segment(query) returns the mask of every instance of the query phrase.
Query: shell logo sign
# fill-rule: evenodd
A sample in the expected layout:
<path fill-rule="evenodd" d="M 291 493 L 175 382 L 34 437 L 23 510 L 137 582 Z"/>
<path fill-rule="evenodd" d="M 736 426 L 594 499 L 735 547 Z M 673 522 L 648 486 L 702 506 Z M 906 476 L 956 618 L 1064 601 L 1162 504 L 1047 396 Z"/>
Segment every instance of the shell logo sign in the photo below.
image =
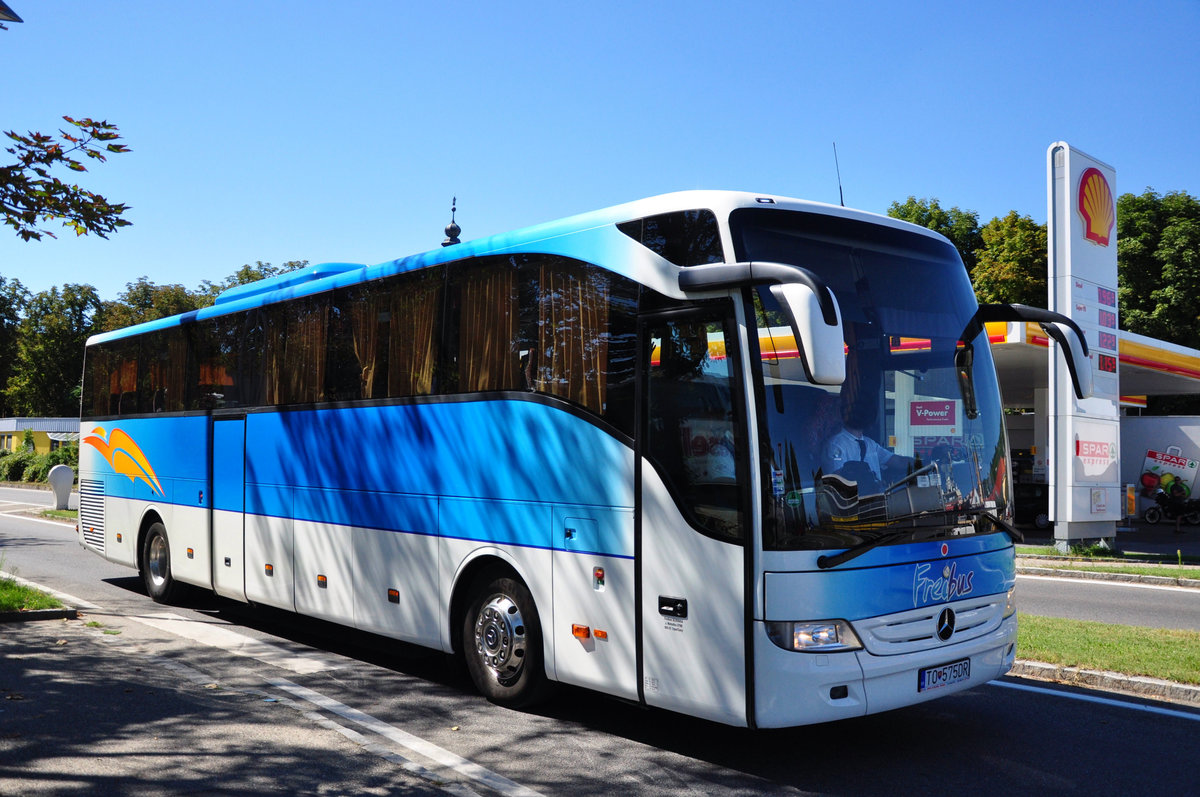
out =
<path fill-rule="evenodd" d="M 1108 182 L 1100 170 L 1093 167 L 1085 170 L 1081 176 L 1078 195 L 1078 210 L 1085 223 L 1085 236 L 1088 240 L 1105 247 L 1109 246 L 1113 226 L 1115 222 L 1115 206 L 1111 188 Z"/>
<path fill-rule="evenodd" d="M 131 481 L 141 480 L 149 486 L 152 492 L 161 496 L 165 494 L 152 467 L 141 449 L 127 433 L 117 428 L 112 429 L 106 441 L 103 427 L 97 427 L 82 442 L 96 448 L 116 473 L 127 476 Z"/>

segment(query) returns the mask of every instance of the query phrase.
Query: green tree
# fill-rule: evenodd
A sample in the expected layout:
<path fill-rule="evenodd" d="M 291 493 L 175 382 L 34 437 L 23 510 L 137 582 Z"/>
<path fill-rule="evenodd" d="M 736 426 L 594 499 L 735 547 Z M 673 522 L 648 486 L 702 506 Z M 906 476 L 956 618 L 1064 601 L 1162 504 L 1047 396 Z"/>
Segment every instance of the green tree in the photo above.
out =
<path fill-rule="evenodd" d="M 1200 347 L 1200 201 L 1186 192 L 1170 192 L 1162 196 L 1148 188 L 1141 194 L 1123 194 L 1117 201 L 1118 294 L 1122 327 L 1131 331 L 1192 347 Z M 1150 414 L 1200 414 L 1200 396 L 1149 396 L 1146 412 Z"/>
<path fill-rule="evenodd" d="M 84 344 L 92 330 L 93 320 L 102 307 L 95 289 L 89 285 L 67 284 L 38 294 L 31 299 L 19 327 L 16 356 L 5 392 L 7 401 L 15 413 L 22 416 L 72 416 L 78 413 Z"/>
<path fill-rule="evenodd" d="M 0 276 L 0 417 L 13 415 L 2 389 L 12 372 L 12 366 L 16 356 L 19 325 L 29 298 L 29 293 L 20 282 L 14 279 L 10 280 Z"/>
<path fill-rule="evenodd" d="M 982 303 L 1004 302 L 1025 304 L 1045 308 L 1048 302 L 1047 283 L 1047 230 L 1045 224 L 1038 224 L 1029 216 L 1020 216 L 1015 210 L 1002 217 L 996 217 L 980 230 L 984 246 L 980 251 L 972 280 L 978 300 Z"/>
<path fill-rule="evenodd" d="M 108 234 L 131 223 L 121 217 L 128 209 L 127 205 L 111 203 L 103 196 L 62 180 L 51 172 L 59 167 L 76 172 L 86 172 L 85 160 L 104 162 L 108 155 L 129 152 L 128 147 L 117 142 L 120 137 L 116 125 L 87 118 L 77 120 L 64 115 L 72 130 L 59 130 L 59 139 L 32 130 L 25 136 L 9 130 L 4 134 L 15 143 L 5 151 L 16 158 L 16 163 L 0 167 L 0 217 L 25 241 L 41 239 L 43 235 L 56 236 L 40 225 L 57 220 L 80 236 L 91 232 L 106 239 Z"/>
<path fill-rule="evenodd" d="M 307 261 L 289 261 L 278 267 L 258 260 L 255 265 L 247 264 L 217 284 L 205 279 L 194 292 L 179 284 L 157 285 L 143 275 L 135 282 L 127 283 L 126 288 L 115 300 L 104 302 L 101 312 L 96 316 L 94 333 L 124 328 L 145 322 L 210 306 L 221 292 L 230 288 L 297 270 L 307 265 Z"/>
<path fill-rule="evenodd" d="M 941 208 L 938 198 L 928 199 L 909 196 L 905 203 L 893 202 L 886 212 L 888 216 L 920 225 L 946 236 L 955 246 L 963 260 L 969 275 L 973 273 L 977 260 L 977 253 L 984 245 L 976 212 L 953 207 L 948 210 Z"/>
<path fill-rule="evenodd" d="M 211 303 L 211 299 L 202 292 L 190 292 L 180 284 L 156 285 L 143 276 L 133 283 L 127 283 L 126 288 L 114 301 L 104 302 L 103 311 L 96 321 L 96 332 L 118 329 L 149 321 L 198 309 Z"/>
<path fill-rule="evenodd" d="M 1200 347 L 1200 201 L 1186 192 L 1171 192 L 1161 196 L 1149 188 L 1141 195 L 1123 194 L 1117 200 L 1118 294 L 1122 325 L 1125 329 L 1191 347 Z"/>

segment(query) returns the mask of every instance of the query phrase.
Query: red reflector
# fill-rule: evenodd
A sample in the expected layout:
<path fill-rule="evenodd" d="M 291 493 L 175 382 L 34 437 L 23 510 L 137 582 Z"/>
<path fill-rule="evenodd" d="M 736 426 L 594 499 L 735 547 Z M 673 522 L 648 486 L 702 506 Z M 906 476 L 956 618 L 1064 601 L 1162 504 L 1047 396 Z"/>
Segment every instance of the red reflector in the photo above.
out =
<path fill-rule="evenodd" d="M 572 633 L 574 637 L 581 639 L 588 639 L 591 635 L 590 629 L 587 625 L 573 624 L 572 627 Z"/>
<path fill-rule="evenodd" d="M 394 603 L 399 603 L 400 596 L 398 590 L 394 589 L 387 589 L 387 598 L 389 602 Z"/>
<path fill-rule="evenodd" d="M 596 639 L 605 640 L 609 637 L 606 631 L 598 629 L 594 630 L 594 635 Z"/>

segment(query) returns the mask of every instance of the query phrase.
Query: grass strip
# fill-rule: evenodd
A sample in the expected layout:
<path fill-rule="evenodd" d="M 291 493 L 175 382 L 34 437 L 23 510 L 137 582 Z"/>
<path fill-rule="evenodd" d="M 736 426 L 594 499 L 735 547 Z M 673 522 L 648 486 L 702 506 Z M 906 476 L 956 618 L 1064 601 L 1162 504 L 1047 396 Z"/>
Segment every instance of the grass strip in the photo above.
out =
<path fill-rule="evenodd" d="M 0 613 L 62 608 L 63 604 L 57 599 L 38 590 L 19 584 L 10 577 L 0 576 Z"/>
<path fill-rule="evenodd" d="M 1037 566 L 1050 569 L 1117 574 L 1139 575 L 1200 580 L 1200 568 L 1191 568 L 1140 566 L 1132 563 L 1128 564 L 1094 564 L 1041 562 Z"/>
<path fill-rule="evenodd" d="M 1183 630 L 1159 629 L 1114 625 L 1097 622 L 1044 617 L 1018 613 L 1018 658 L 1059 665 L 1145 676 L 1189 684 L 1200 684 L 1200 632 Z"/>
<path fill-rule="evenodd" d="M 1073 546 L 1065 553 L 1052 546 L 1040 546 L 1018 545 L 1015 548 L 1017 556 L 1032 556 L 1062 558 L 1108 560 L 1170 564 L 1188 564 L 1200 566 L 1200 557 L 1190 555 L 1184 556 L 1179 550 L 1174 554 L 1164 554 L 1133 552 L 1128 553 L 1099 546 Z"/>

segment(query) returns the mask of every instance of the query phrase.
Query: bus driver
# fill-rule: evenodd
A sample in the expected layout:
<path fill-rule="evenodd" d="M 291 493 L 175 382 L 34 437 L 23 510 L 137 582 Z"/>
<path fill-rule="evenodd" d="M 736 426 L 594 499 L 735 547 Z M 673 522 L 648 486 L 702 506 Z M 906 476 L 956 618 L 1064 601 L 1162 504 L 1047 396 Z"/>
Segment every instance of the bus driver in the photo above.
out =
<path fill-rule="evenodd" d="M 902 477 L 913 463 L 912 458 L 894 453 L 865 434 L 864 430 L 877 419 L 873 399 L 862 390 L 854 400 L 849 398 L 847 392 L 843 391 L 843 422 L 842 429 L 830 437 L 824 445 L 822 456 L 822 469 L 827 474 L 839 474 L 860 484 L 859 494 L 874 492 L 882 488 L 882 484 L 872 484 L 873 489 L 865 489 L 864 481 L 868 484 L 882 482 L 885 471 L 891 471 L 898 478 Z"/>

